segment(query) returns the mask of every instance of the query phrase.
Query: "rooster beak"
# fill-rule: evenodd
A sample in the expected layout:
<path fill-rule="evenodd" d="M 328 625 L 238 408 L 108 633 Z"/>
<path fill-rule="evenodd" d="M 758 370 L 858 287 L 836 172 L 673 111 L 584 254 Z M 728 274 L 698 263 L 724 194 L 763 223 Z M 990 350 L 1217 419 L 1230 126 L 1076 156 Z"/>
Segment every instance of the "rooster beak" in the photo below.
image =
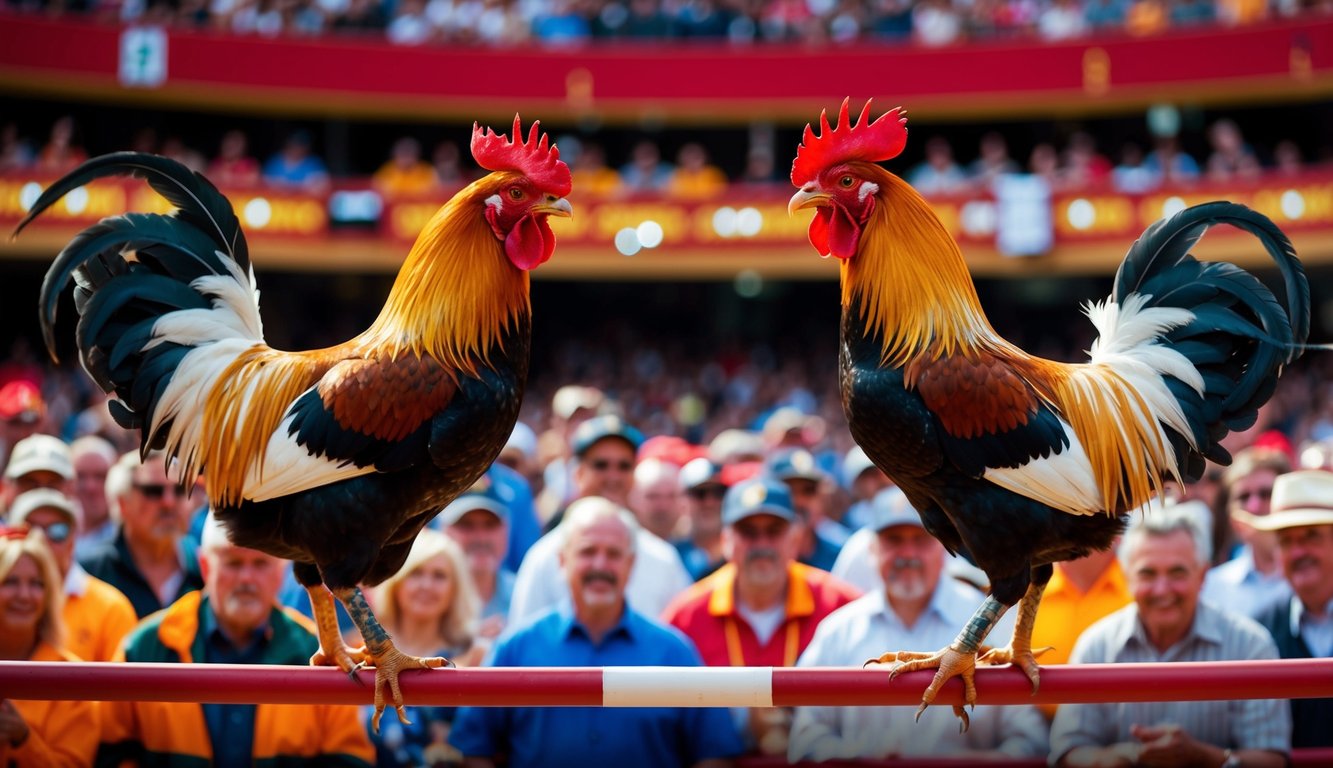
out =
<path fill-rule="evenodd" d="M 535 213 L 540 213 L 560 217 L 572 217 L 572 207 L 567 199 L 550 197 L 547 201 L 533 206 L 532 211 Z"/>
<path fill-rule="evenodd" d="M 803 187 L 790 198 L 788 206 L 789 215 L 794 215 L 796 211 L 806 208 L 829 205 L 832 198 L 829 194 L 817 191 L 817 187 L 812 183 Z"/>

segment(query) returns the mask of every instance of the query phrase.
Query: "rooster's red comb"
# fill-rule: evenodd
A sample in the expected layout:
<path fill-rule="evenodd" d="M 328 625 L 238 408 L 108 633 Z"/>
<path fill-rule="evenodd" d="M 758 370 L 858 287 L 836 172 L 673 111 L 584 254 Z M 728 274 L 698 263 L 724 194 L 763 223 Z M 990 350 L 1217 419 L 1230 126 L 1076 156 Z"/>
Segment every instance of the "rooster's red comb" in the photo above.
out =
<path fill-rule="evenodd" d="M 482 168 L 492 171 L 519 171 L 543 189 L 564 198 L 571 191 L 571 174 L 567 165 L 559 159 L 559 151 L 554 144 L 548 144 L 548 134 L 539 133 L 540 121 L 533 121 L 526 141 L 522 136 L 520 116 L 515 114 L 511 139 L 488 128 L 483 128 L 474 122 L 471 149 L 474 159 Z"/>
<path fill-rule="evenodd" d="M 850 96 L 842 101 L 837 126 L 830 127 L 825 110 L 820 113 L 820 133 L 816 135 L 811 125 L 807 124 L 792 167 L 791 180 L 798 188 L 815 179 L 820 170 L 850 160 L 877 162 L 895 158 L 904 148 L 907 136 L 905 111 L 896 107 L 872 122 L 869 118 L 872 100 L 867 100 L 855 125 L 849 122 L 849 110 Z"/>

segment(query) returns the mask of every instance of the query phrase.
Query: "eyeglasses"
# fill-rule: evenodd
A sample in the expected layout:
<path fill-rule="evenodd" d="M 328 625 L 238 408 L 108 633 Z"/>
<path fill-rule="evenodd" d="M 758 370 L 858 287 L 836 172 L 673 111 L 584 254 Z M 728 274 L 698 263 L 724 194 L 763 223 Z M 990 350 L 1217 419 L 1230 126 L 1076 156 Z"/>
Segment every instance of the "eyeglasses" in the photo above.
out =
<path fill-rule="evenodd" d="M 720 499 L 725 496 L 726 488 L 721 486 L 703 486 L 689 489 L 687 493 L 691 498 L 696 500 L 713 499 Z"/>
<path fill-rule="evenodd" d="M 60 544 L 68 540 L 72 533 L 72 528 L 69 524 L 61 522 L 56 522 L 48 525 L 36 525 L 29 523 L 30 526 L 41 529 L 49 542 L 53 544 Z"/>
<path fill-rule="evenodd" d="M 147 499 L 159 499 L 163 497 L 171 486 L 163 484 L 140 484 L 136 483 L 132 487 Z"/>
<path fill-rule="evenodd" d="M 1247 491 L 1235 494 L 1233 498 L 1237 503 L 1243 503 L 1252 498 L 1257 498 L 1264 501 L 1270 501 L 1273 489 L 1269 487 L 1256 489 L 1252 491 Z"/>
<path fill-rule="evenodd" d="M 589 462 L 589 466 L 596 471 L 602 472 L 612 468 L 622 472 L 630 472 L 633 468 L 633 462 L 627 460 L 617 461 L 614 462 L 606 459 L 597 459 Z"/>

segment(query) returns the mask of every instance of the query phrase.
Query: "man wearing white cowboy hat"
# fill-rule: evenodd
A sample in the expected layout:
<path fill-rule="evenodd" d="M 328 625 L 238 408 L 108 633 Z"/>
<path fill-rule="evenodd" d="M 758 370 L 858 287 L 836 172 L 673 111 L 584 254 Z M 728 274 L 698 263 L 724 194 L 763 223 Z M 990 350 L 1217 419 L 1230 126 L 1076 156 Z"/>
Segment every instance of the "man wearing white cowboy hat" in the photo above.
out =
<path fill-rule="evenodd" d="M 1282 658 L 1333 658 L 1333 472 L 1321 470 L 1303 470 L 1280 476 L 1274 486 L 1270 515 L 1260 520 L 1257 527 L 1276 532 L 1284 574 L 1292 588 L 1292 598 L 1271 607 L 1258 620 L 1271 631 Z M 1292 700 L 1293 747 L 1333 747 L 1333 698 Z"/>

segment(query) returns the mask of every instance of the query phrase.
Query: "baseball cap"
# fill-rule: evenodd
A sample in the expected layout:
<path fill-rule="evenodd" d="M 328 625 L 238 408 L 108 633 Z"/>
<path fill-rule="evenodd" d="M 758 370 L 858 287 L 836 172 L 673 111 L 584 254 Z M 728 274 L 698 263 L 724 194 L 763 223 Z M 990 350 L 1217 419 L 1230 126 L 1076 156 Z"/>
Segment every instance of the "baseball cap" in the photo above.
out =
<path fill-rule="evenodd" d="M 45 415 L 46 406 L 38 388 L 29 381 L 15 380 L 4 385 L 0 390 L 0 421 L 18 421 L 29 424 L 37 422 Z"/>
<path fill-rule="evenodd" d="M 591 410 L 595 411 L 601 407 L 606 397 L 598 388 L 578 385 L 566 385 L 557 390 L 552 400 L 553 411 L 562 418 L 568 419 L 581 409 Z"/>
<path fill-rule="evenodd" d="M 53 508 L 63 513 L 72 525 L 78 522 L 78 511 L 73 502 L 61 492 L 51 488 L 37 488 L 17 495 L 10 506 L 8 514 L 8 524 L 21 527 L 32 512 L 42 508 Z"/>
<path fill-rule="evenodd" d="M 537 455 L 537 437 L 533 429 L 521 421 L 517 421 L 501 452 L 503 454 L 512 450 L 518 451 L 528 460 L 535 460 Z"/>
<path fill-rule="evenodd" d="M 910 525 L 925 528 L 917 510 L 913 507 L 901 489 L 895 486 L 879 492 L 872 500 L 866 514 L 866 527 L 873 531 L 878 532 L 899 525 Z"/>
<path fill-rule="evenodd" d="M 681 469 L 679 476 L 679 481 L 681 489 L 686 491 L 706 485 L 724 485 L 721 477 L 722 469 L 706 457 L 699 457 L 688 462 Z"/>
<path fill-rule="evenodd" d="M 766 468 L 769 474 L 780 480 L 803 479 L 818 481 L 823 479 L 824 473 L 819 467 L 814 457 L 810 452 L 803 449 L 793 449 L 776 453 L 766 463 Z"/>
<path fill-rule="evenodd" d="M 5 470 L 6 479 L 14 479 L 35 471 L 49 471 L 57 474 L 67 480 L 73 479 L 75 475 L 68 445 L 54 436 L 42 434 L 33 434 L 15 444 Z"/>
<path fill-rule="evenodd" d="M 643 435 L 617 415 L 604 415 L 589 419 L 581 424 L 576 430 L 571 441 L 572 450 L 576 456 L 581 456 L 595 443 L 607 437 L 617 437 L 629 443 L 635 452 L 643 442 Z"/>
<path fill-rule="evenodd" d="M 791 432 L 798 431 L 801 443 L 808 446 L 819 442 L 823 437 L 826 425 L 821 417 L 809 415 L 794 406 L 786 406 L 777 409 L 764 421 L 762 430 L 763 438 L 771 445 L 777 445 Z"/>
<path fill-rule="evenodd" d="M 762 476 L 741 482 L 729 489 L 724 498 L 722 520 L 724 525 L 732 525 L 746 518 L 761 514 L 773 515 L 789 522 L 796 520 L 790 493 L 784 483 L 773 478 Z"/>
<path fill-rule="evenodd" d="M 858 445 L 849 450 L 843 459 L 842 466 L 843 483 L 845 487 L 851 488 L 862 473 L 874 467 L 874 463 L 870 460 L 863 448 Z"/>
<path fill-rule="evenodd" d="M 497 491 L 496 485 L 488 473 L 482 476 L 475 484 L 443 509 L 438 515 L 439 525 L 445 527 L 452 525 L 468 513 L 475 510 L 482 510 L 490 512 L 502 521 L 507 523 L 509 519 L 509 509 Z"/>
<path fill-rule="evenodd" d="M 729 428 L 719 433 L 709 444 L 708 455 L 715 463 L 724 464 L 762 458 L 765 449 L 762 438 L 754 432 L 736 428 Z"/>

